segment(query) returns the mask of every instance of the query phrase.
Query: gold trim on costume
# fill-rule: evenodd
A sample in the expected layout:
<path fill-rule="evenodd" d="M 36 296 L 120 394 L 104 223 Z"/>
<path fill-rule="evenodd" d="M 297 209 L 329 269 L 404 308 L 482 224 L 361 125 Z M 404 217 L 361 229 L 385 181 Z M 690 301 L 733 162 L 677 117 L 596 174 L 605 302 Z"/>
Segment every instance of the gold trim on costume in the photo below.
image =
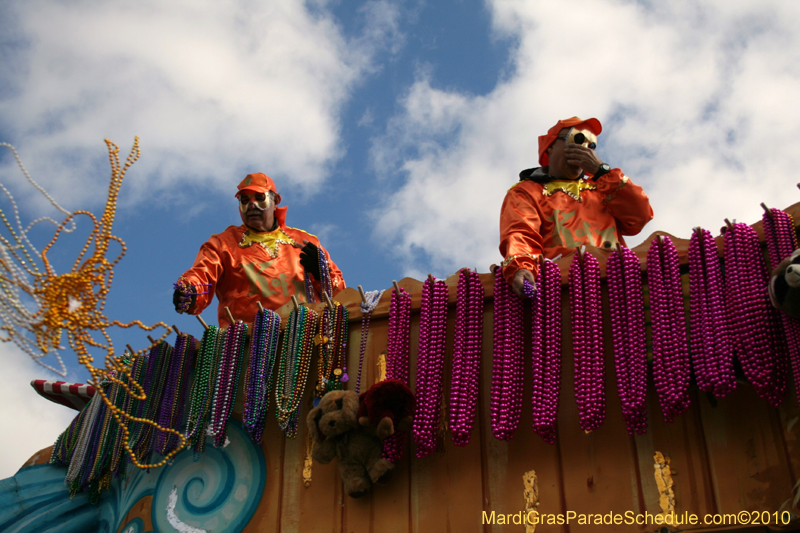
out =
<path fill-rule="evenodd" d="M 256 243 L 266 250 L 270 257 L 274 259 L 278 256 L 278 249 L 280 244 L 287 244 L 297 247 L 298 243 L 279 228 L 277 230 L 267 233 L 257 233 L 246 230 L 242 236 L 242 240 L 238 243 L 239 247 L 244 248 Z"/>
<path fill-rule="evenodd" d="M 613 200 L 617 192 L 625 186 L 628 182 L 629 181 L 627 176 L 623 176 L 621 180 L 621 182 L 615 190 L 604 199 L 604 203 L 607 203 Z"/>
<path fill-rule="evenodd" d="M 547 182 L 543 186 L 543 196 L 550 196 L 560 190 L 578 202 L 582 202 L 580 194 L 582 190 L 596 190 L 597 186 L 594 183 L 578 179 L 580 180 L 555 180 Z"/>
<path fill-rule="evenodd" d="M 509 264 L 514 260 L 521 257 L 526 257 L 531 259 L 535 262 L 539 260 L 539 254 L 518 254 L 507 257 L 501 264 L 501 267 L 505 268 Z"/>

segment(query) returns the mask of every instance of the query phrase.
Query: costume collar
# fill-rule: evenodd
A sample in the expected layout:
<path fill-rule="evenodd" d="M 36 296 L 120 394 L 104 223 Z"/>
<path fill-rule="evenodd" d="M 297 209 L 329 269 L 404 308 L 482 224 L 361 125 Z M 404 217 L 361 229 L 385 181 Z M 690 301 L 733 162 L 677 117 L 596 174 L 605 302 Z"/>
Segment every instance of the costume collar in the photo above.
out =
<path fill-rule="evenodd" d="M 550 196 L 560 190 L 575 200 L 581 203 L 581 192 L 584 190 L 596 190 L 597 188 L 595 183 L 580 179 L 574 180 L 556 180 L 554 179 L 543 184 L 543 196 Z"/>
<path fill-rule="evenodd" d="M 270 232 L 261 233 L 246 229 L 243 234 L 242 239 L 239 243 L 239 247 L 244 248 L 248 247 L 256 243 L 266 250 L 272 259 L 278 257 L 279 245 L 284 244 L 289 244 L 296 247 L 299 246 L 297 242 L 285 233 L 279 225 L 278 228 Z"/>

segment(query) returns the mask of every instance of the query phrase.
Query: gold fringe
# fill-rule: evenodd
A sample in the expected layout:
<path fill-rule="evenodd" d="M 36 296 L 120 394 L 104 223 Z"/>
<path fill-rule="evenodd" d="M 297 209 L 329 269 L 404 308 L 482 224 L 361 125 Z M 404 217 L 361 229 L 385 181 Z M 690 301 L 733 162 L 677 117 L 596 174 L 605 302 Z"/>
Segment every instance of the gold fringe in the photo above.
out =
<path fill-rule="evenodd" d="M 654 455 L 655 464 L 654 465 L 654 474 L 659 493 L 659 503 L 664 516 L 674 513 L 676 503 L 673 488 L 672 471 L 670 467 L 670 459 L 665 457 L 661 452 L 656 451 Z"/>
<path fill-rule="evenodd" d="M 533 517 L 538 516 L 539 497 L 538 480 L 534 469 L 523 474 L 522 478 L 524 487 L 523 498 L 525 507 L 524 512 L 525 518 L 529 517 L 533 519 Z M 534 533 L 537 525 L 526 519 L 525 522 L 526 533 Z"/>

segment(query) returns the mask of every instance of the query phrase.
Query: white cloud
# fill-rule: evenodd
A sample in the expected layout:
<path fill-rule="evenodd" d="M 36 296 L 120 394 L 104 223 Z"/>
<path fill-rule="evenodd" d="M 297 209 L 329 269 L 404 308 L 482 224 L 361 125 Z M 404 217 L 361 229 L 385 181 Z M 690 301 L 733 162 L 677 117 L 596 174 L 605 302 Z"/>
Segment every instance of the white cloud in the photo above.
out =
<path fill-rule="evenodd" d="M 61 379 L 37 364 L 15 346 L 3 342 L 0 346 L 0 359 L 3 363 L 3 384 L 0 388 L 0 427 L 5 428 L 0 434 L 0 480 L 14 475 L 20 467 L 37 452 L 54 444 L 56 439 L 67 427 L 78 412 L 50 401 L 38 395 L 29 383 L 35 379 Z"/>
<path fill-rule="evenodd" d="M 373 56 L 384 47 L 394 47 L 402 38 L 397 29 L 397 10 L 387 1 L 368 2 L 362 15 L 370 24 L 363 34 L 348 40 L 324 6 L 286 0 L 266 2 L 216 1 L 159 2 L 154 0 L 116 2 L 35 0 L 7 8 L 6 18 L 9 29 L 4 55 L 9 58 L 0 105 L 0 127 L 14 142 L 32 172 L 53 195 L 69 203 L 93 193 L 95 202 L 103 197 L 106 171 L 104 136 L 118 143 L 126 155 L 135 134 L 140 136 L 144 157 L 135 165 L 136 178 L 127 181 L 134 190 L 129 199 L 183 181 L 230 189 L 231 177 L 262 169 L 279 178 L 283 187 L 319 183 L 328 173 L 323 171 L 343 155 L 339 134 L 339 111 L 356 83 L 374 69 Z M 97 179 L 94 192 L 87 184 Z"/>
<path fill-rule="evenodd" d="M 404 175 L 406 183 L 375 212 L 376 236 L 405 261 L 409 273 L 428 266 L 445 275 L 462 266 L 476 266 L 482 271 L 501 259 L 497 250 L 499 209 L 506 190 L 516 182 L 519 170 L 537 165 L 537 138 L 560 118 L 596 116 L 605 124 L 600 140 L 599 155 L 631 176 L 650 196 L 657 218 L 638 236 L 627 240 L 635 245 L 654 230 L 664 230 L 686 238 L 696 224 L 717 232 L 725 217 L 754 222 L 761 216 L 759 202 L 783 208 L 800 199 L 794 186 L 800 153 L 790 147 L 800 135 L 800 66 L 800 32 L 793 23 L 800 14 L 800 3 L 754 1 L 646 4 L 619 0 L 515 1 L 489 0 L 495 34 L 512 40 L 512 70 L 489 95 L 470 96 L 436 88 L 435 73 L 423 73 L 410 88 L 400 113 L 371 151 L 374 166 L 387 172 Z"/>

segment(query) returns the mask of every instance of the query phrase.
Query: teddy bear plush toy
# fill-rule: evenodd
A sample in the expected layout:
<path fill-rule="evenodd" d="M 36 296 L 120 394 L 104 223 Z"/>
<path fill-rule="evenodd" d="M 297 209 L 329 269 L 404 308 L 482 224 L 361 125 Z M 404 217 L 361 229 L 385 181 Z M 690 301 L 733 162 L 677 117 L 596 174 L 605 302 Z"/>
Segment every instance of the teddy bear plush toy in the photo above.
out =
<path fill-rule="evenodd" d="M 310 411 L 307 417 L 308 428 L 315 443 L 312 456 L 318 463 L 327 464 L 337 457 L 345 492 L 354 499 L 364 495 L 371 489 L 373 484 L 385 482 L 391 474 L 394 464 L 382 458 L 382 441 L 374 430 L 360 424 L 357 415 L 359 408 L 359 399 L 357 393 L 350 391 L 330 391 L 322 397 L 318 405 Z"/>
<path fill-rule="evenodd" d="M 793 251 L 792 255 L 783 260 L 772 272 L 769 284 L 769 293 L 772 304 L 779 310 L 793 317 L 800 319 L 800 249 Z"/>

